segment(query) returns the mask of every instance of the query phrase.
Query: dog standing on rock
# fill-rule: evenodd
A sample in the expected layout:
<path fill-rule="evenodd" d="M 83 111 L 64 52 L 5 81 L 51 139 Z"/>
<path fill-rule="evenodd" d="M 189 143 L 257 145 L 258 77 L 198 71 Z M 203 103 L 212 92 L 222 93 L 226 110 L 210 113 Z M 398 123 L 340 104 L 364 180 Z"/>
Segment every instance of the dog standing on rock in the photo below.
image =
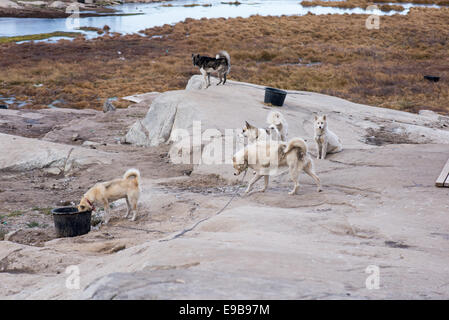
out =
<path fill-rule="evenodd" d="M 314 124 L 315 130 L 315 140 L 317 147 L 317 159 L 324 159 L 328 153 L 335 153 L 340 152 L 343 150 L 341 141 L 335 133 L 328 129 L 327 118 L 325 114 L 321 116 L 315 116 Z"/>
<path fill-rule="evenodd" d="M 94 203 L 97 202 L 103 203 L 105 212 L 105 224 L 108 224 L 110 217 L 110 211 L 109 202 L 121 199 L 126 199 L 127 207 L 127 213 L 125 217 L 126 219 L 132 211 L 135 211 L 131 220 L 136 221 L 137 205 L 140 194 L 140 172 L 136 169 L 128 169 L 124 175 L 123 178 L 101 183 L 98 183 L 87 191 L 82 198 L 78 207 L 79 212 L 95 210 Z"/>
<path fill-rule="evenodd" d="M 303 139 L 299 138 L 293 138 L 288 143 L 284 142 L 270 140 L 266 141 L 259 141 L 249 145 L 237 152 L 233 158 L 233 166 L 235 170 L 234 176 L 238 176 L 249 168 L 255 170 L 255 175 L 246 189 L 245 194 L 249 193 L 255 183 L 264 176 L 265 184 L 262 192 L 266 191 L 269 181 L 269 176 L 277 172 L 281 168 L 289 168 L 291 178 L 294 183 L 294 187 L 289 194 L 295 195 L 299 187 L 298 181 L 300 172 L 303 171 L 313 178 L 317 186 L 317 191 L 321 192 L 321 183 L 319 178 L 316 174 L 314 170 L 312 158 L 308 154 L 307 149 L 307 145 Z"/>
<path fill-rule="evenodd" d="M 287 121 L 286 120 L 284 116 L 278 111 L 272 111 L 268 114 L 266 122 L 269 124 L 269 129 L 272 131 L 276 132 L 278 139 L 285 142 L 287 141 L 288 127 Z"/>
<path fill-rule="evenodd" d="M 230 55 L 225 51 L 220 51 L 215 58 L 206 56 L 202 56 L 198 54 L 192 54 L 192 59 L 193 65 L 199 67 L 200 71 L 203 75 L 205 80 L 206 85 L 206 89 L 211 85 L 210 80 L 210 74 L 217 71 L 220 81 L 217 85 L 220 85 L 221 83 L 225 84 L 227 80 L 227 75 L 229 74 L 231 67 Z"/>
<path fill-rule="evenodd" d="M 287 121 L 281 113 L 277 111 L 271 111 L 267 116 L 266 122 L 269 126 L 266 128 L 258 128 L 252 125 L 247 121 L 245 121 L 245 125 L 242 129 L 241 138 L 247 138 L 249 143 L 253 143 L 257 141 L 265 141 L 268 139 L 286 142 L 287 139 L 288 127 Z"/>

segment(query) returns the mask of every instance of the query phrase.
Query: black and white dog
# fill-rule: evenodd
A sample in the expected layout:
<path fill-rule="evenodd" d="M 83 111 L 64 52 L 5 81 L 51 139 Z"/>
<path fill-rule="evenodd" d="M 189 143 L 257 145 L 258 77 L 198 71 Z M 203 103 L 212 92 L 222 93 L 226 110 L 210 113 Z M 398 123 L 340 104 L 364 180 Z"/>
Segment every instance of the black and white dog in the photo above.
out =
<path fill-rule="evenodd" d="M 198 54 L 192 54 L 192 59 L 193 65 L 199 67 L 201 72 L 205 79 L 207 89 L 210 85 L 210 74 L 213 72 L 217 72 L 220 79 L 220 81 L 217 85 L 223 83 L 223 85 L 226 83 L 227 77 L 231 69 L 230 56 L 226 51 L 220 51 L 215 58 L 206 56 L 202 56 Z"/>

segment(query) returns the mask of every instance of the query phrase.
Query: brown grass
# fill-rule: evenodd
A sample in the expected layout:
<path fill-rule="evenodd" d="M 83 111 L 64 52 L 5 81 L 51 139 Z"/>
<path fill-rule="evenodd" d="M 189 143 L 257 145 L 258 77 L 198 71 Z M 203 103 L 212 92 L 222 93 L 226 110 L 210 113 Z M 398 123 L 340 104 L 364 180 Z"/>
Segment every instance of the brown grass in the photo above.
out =
<path fill-rule="evenodd" d="M 191 53 L 214 55 L 220 50 L 225 49 L 232 55 L 231 79 L 287 89 L 311 91 L 334 95 L 356 102 L 415 112 L 421 109 L 429 109 L 449 114 L 449 31 L 446 24 L 449 19 L 449 9 L 421 9 L 412 9 L 407 16 L 399 15 L 381 17 L 380 30 L 366 30 L 365 25 L 366 15 L 315 15 L 279 17 L 266 17 L 256 16 L 249 18 L 187 20 L 181 23 L 148 29 L 144 33 L 149 37 L 106 35 L 90 42 L 80 37 L 71 42 L 63 40 L 56 44 L 38 43 L 0 45 L 0 94 L 6 96 L 16 95 L 22 99 L 32 99 L 35 107 L 42 107 L 57 99 L 65 101 L 67 107 L 100 109 L 106 98 L 116 96 L 120 97 L 132 94 L 184 88 L 190 76 L 199 72 L 191 64 Z M 441 81 L 435 84 L 422 79 L 424 74 L 441 75 Z M 304 63 L 321 62 L 310 67 L 304 67 Z M 156 34 L 164 37 L 150 38 Z M 40 82 L 44 86 L 36 87 Z"/>
<path fill-rule="evenodd" d="M 360 7 L 361 8 L 365 8 L 370 5 L 377 3 L 403 3 L 426 4 L 433 4 L 445 6 L 449 5 L 449 0 L 381 0 L 377 1 L 369 0 L 353 0 L 335 1 L 313 0 L 302 0 L 301 5 L 305 7 L 320 6 L 326 7 L 347 8 L 347 9 Z M 400 11 L 404 10 L 403 6 L 397 5 L 378 5 L 379 9 L 383 11 L 389 11 L 393 10 Z"/>
<path fill-rule="evenodd" d="M 368 5 L 373 5 L 373 1 L 361 0 L 356 0 L 336 1 L 310 0 L 305 0 L 301 2 L 301 6 L 308 7 L 320 6 L 325 7 L 331 7 L 348 9 L 357 8 L 361 8 L 365 9 Z M 394 10 L 399 12 L 405 10 L 404 6 L 398 5 L 388 5 L 390 4 L 381 5 L 377 4 L 378 8 L 382 11 L 388 12 Z M 394 0 L 389 2 L 395 2 Z"/>

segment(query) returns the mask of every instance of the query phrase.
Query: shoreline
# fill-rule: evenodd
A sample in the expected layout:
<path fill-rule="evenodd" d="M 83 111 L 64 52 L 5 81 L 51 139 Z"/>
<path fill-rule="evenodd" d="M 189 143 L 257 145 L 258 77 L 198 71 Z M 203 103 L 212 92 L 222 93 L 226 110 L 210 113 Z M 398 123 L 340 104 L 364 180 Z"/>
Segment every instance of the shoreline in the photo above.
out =
<path fill-rule="evenodd" d="M 0 18 L 41 18 L 46 19 L 65 18 L 69 17 L 72 13 L 66 13 L 67 4 L 72 4 L 72 2 L 54 1 L 46 1 L 47 5 L 43 5 L 35 6 L 31 4 L 33 2 L 43 2 L 41 1 L 32 1 L 29 5 L 22 6 L 13 1 L 7 0 L 0 0 Z M 127 14 L 120 14 L 117 10 L 107 7 L 122 4 L 120 1 L 105 1 L 100 5 L 96 4 L 88 5 L 82 3 L 78 3 L 80 6 L 80 18 L 106 16 L 118 16 L 129 15 Z M 172 0 L 134 0 L 125 3 L 146 3 L 169 2 Z M 49 7 L 56 2 L 59 3 L 53 7 Z M 84 13 L 82 11 L 90 11 Z"/>

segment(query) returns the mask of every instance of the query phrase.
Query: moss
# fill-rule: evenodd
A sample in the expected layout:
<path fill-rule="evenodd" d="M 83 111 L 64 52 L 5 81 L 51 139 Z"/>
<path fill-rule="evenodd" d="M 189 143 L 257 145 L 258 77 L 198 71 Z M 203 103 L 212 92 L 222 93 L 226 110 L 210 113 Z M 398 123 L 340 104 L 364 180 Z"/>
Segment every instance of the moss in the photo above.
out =
<path fill-rule="evenodd" d="M 51 215 L 52 208 L 43 208 L 35 207 L 33 208 L 32 209 L 32 210 L 37 211 L 42 214 L 47 215 Z"/>
<path fill-rule="evenodd" d="M 34 228 L 39 227 L 39 223 L 35 221 L 32 221 L 26 224 L 28 228 Z"/>
<path fill-rule="evenodd" d="M 6 215 L 6 217 L 14 217 L 18 216 L 23 215 L 23 212 L 19 210 L 15 210 Z"/>
<path fill-rule="evenodd" d="M 14 42 L 26 41 L 35 40 L 41 40 L 48 39 L 54 37 L 69 37 L 74 38 L 81 34 L 82 33 L 76 32 L 61 32 L 57 31 L 59 32 L 46 33 L 30 35 L 17 36 L 9 37 L 0 37 L 0 44 Z"/>

